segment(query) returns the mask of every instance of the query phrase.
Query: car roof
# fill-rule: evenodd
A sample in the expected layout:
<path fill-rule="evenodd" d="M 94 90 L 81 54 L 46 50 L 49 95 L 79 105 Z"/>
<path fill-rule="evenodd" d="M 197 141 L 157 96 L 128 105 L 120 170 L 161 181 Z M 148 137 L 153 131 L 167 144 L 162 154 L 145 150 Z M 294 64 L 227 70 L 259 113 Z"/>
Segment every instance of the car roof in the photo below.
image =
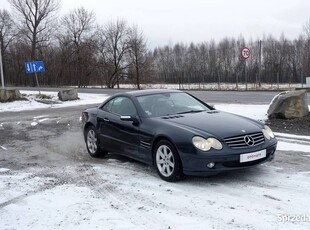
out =
<path fill-rule="evenodd" d="M 121 93 L 117 95 L 121 95 L 128 94 L 136 97 L 138 96 L 142 96 L 155 94 L 166 93 L 172 93 L 183 92 L 179 90 L 163 89 L 144 89 L 146 90 L 141 90 L 129 91 L 125 93 Z"/>

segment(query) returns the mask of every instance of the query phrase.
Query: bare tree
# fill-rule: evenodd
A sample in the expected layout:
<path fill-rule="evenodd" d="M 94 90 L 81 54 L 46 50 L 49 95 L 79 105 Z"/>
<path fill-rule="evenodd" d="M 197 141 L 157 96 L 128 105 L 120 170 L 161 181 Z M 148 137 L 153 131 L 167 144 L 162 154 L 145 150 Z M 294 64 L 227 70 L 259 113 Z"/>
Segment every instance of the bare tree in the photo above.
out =
<path fill-rule="evenodd" d="M 154 67 L 156 68 L 157 76 L 157 82 L 172 83 L 176 82 L 176 80 L 180 81 L 182 79 L 178 79 L 177 80 L 176 71 L 176 64 L 175 66 L 176 61 L 174 57 L 175 53 L 170 46 L 163 46 L 165 47 L 155 49 L 154 54 Z M 185 55 L 182 57 L 185 59 Z M 185 61 L 184 60 L 184 63 L 185 65 Z"/>
<path fill-rule="evenodd" d="M 66 50 L 70 52 L 67 56 L 70 59 L 64 60 L 73 67 L 74 76 L 78 81 L 77 83 L 79 87 L 86 86 L 90 80 L 90 76 L 93 71 L 92 61 L 91 61 L 95 44 L 94 39 L 93 39 L 96 26 L 95 23 L 96 22 L 95 15 L 92 11 L 88 11 L 83 7 L 71 11 L 68 15 L 67 15 L 62 18 L 62 29 L 63 34 L 59 36 L 59 39 L 62 44 L 61 44 Z"/>
<path fill-rule="evenodd" d="M 4 54 L 7 48 L 16 36 L 17 33 L 16 32 L 13 20 L 12 20 L 11 16 L 8 11 L 4 9 L 5 10 L 0 10 L 0 38 L 1 48 L 2 54 Z"/>
<path fill-rule="evenodd" d="M 120 80 L 129 73 L 126 72 L 129 65 L 126 59 L 130 46 L 129 45 L 129 30 L 125 21 L 121 20 L 117 20 L 116 22 L 111 22 L 106 25 L 100 34 L 100 58 L 102 62 L 103 71 L 102 75 L 104 76 L 106 84 L 108 88 L 112 88 L 116 85 L 119 87 Z"/>
<path fill-rule="evenodd" d="M 31 60 L 36 60 L 36 50 L 50 40 L 53 29 L 52 25 L 54 25 L 56 13 L 58 12 L 59 8 L 59 0 L 7 0 L 11 5 L 15 11 L 17 18 L 16 22 L 23 33 L 22 33 L 26 38 L 26 40 L 30 42 L 31 46 Z"/>
<path fill-rule="evenodd" d="M 304 66 L 304 71 L 307 76 L 310 76 L 310 19 L 304 24 L 303 29 L 305 36 L 305 41 L 304 58 L 304 62 L 303 60 Z"/>
<path fill-rule="evenodd" d="M 93 34 L 93 32 L 95 28 L 95 24 L 96 20 L 95 15 L 92 11 L 88 11 L 83 7 L 71 11 L 68 15 L 67 15 L 63 17 L 62 21 L 62 25 L 68 38 L 73 42 L 76 47 L 80 46 L 80 44 L 84 42 L 90 38 Z"/>
<path fill-rule="evenodd" d="M 133 26 L 130 30 L 129 35 L 129 63 L 131 63 L 133 71 L 133 76 L 138 89 L 140 89 L 141 78 L 142 78 L 143 73 L 146 73 L 148 67 L 148 61 L 147 50 L 146 41 L 141 31 L 139 32 L 137 27 Z"/>
<path fill-rule="evenodd" d="M 12 20 L 11 16 L 8 11 L 4 10 L 0 10 L 0 46 L 2 57 L 3 63 L 3 67 L 4 75 L 6 75 L 6 51 L 8 47 L 12 42 L 16 36 L 16 31 L 13 20 Z"/>
<path fill-rule="evenodd" d="M 186 60 L 185 59 L 185 55 L 187 48 L 184 44 L 176 44 L 173 49 L 173 55 L 174 59 L 173 72 L 175 73 L 176 83 L 177 81 L 179 85 L 179 89 L 183 88 L 183 85 L 182 85 L 184 81 L 186 68 L 185 64 Z"/>

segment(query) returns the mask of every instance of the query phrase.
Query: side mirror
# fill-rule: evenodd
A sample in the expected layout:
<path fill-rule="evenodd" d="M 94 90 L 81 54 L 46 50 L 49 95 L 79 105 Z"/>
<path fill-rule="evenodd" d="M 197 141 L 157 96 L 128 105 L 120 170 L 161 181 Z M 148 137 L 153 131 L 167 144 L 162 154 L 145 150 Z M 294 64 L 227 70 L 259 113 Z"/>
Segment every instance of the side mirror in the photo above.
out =
<path fill-rule="evenodd" d="M 139 120 L 135 117 L 133 117 L 129 115 L 123 115 L 119 118 L 123 121 L 132 121 L 133 123 L 133 125 L 138 125 L 139 124 Z"/>

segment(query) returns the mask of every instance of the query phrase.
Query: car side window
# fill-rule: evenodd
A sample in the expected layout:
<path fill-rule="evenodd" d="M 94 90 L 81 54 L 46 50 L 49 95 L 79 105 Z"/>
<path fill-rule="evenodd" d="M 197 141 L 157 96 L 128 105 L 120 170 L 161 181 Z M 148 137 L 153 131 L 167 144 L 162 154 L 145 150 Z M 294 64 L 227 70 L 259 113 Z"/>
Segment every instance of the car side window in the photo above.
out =
<path fill-rule="evenodd" d="M 133 103 L 129 98 L 125 97 L 116 97 L 104 105 L 103 108 L 106 111 L 121 115 L 128 115 L 133 116 L 133 117 L 137 115 L 136 109 Z"/>
<path fill-rule="evenodd" d="M 108 112 L 111 112 L 111 109 L 114 102 L 114 99 L 111 100 L 105 104 L 102 108 L 104 110 Z"/>

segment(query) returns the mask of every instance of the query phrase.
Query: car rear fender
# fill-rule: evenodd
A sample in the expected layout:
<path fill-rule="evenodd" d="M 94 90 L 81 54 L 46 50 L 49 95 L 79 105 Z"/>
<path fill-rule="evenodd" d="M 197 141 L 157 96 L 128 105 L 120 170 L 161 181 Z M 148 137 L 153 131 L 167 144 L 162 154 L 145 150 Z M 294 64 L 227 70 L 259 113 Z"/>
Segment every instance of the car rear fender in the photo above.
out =
<path fill-rule="evenodd" d="M 93 123 L 89 121 L 86 123 L 85 123 L 83 131 L 84 136 L 84 140 L 86 137 L 86 131 L 90 126 L 94 126 L 95 127 Z"/>

